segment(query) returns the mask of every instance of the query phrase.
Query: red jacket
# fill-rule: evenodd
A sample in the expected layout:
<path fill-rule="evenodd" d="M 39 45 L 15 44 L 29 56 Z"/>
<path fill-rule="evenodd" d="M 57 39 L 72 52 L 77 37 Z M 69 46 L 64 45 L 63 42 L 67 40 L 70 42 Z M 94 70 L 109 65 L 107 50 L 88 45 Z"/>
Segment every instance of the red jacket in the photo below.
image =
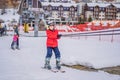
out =
<path fill-rule="evenodd" d="M 46 41 L 47 47 L 57 47 L 58 45 L 58 40 L 57 42 L 58 37 L 57 39 L 58 34 L 58 30 L 52 30 L 54 31 L 50 30 L 46 30 L 47 38 L 47 43 Z"/>

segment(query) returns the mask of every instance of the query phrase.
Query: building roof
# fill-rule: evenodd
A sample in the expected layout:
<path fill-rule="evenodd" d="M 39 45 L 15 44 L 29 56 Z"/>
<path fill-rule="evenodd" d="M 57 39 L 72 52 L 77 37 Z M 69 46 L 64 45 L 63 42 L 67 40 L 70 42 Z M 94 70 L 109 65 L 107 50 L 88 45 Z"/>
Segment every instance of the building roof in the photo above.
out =
<path fill-rule="evenodd" d="M 120 8 L 120 4 L 113 4 L 115 7 Z"/>
<path fill-rule="evenodd" d="M 111 5 L 111 3 L 88 3 L 86 4 L 90 7 L 100 6 L 98 7 L 106 7 L 110 5 Z M 112 4 L 113 5 L 117 8 L 120 8 L 120 4 Z"/>
<path fill-rule="evenodd" d="M 50 3 L 46 2 L 41 2 L 43 6 L 48 6 L 49 5 L 56 6 L 60 6 L 61 5 L 65 7 L 71 7 L 72 6 L 77 7 L 77 4 L 73 3 L 60 3 L 48 2 Z"/>
<path fill-rule="evenodd" d="M 110 5 L 110 3 L 87 3 L 88 6 L 91 7 L 99 6 L 100 7 L 106 7 Z"/>

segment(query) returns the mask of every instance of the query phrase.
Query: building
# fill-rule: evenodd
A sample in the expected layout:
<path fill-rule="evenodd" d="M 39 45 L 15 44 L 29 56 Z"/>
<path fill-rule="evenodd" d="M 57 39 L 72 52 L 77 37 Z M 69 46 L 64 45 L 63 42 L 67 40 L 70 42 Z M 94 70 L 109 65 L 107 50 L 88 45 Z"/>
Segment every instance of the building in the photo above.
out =
<path fill-rule="evenodd" d="M 117 7 L 117 11 L 116 18 L 118 20 L 120 20 L 120 4 L 115 4 L 115 7 Z"/>
<path fill-rule="evenodd" d="M 39 15 L 39 19 L 44 21 L 45 22 L 52 21 L 50 20 L 54 21 L 55 24 L 59 24 L 60 23 L 64 24 L 68 23 L 68 22 L 72 24 L 77 23 L 77 5 L 74 1 L 70 0 L 22 0 L 21 3 L 19 10 L 19 12 L 22 16 L 23 23 L 26 22 L 31 22 L 31 18 L 34 23 L 35 15 L 34 13 L 36 8 L 37 11 L 37 9 L 40 10 Z"/>
<path fill-rule="evenodd" d="M 115 3 L 120 3 L 120 0 L 89 0 L 92 2 L 109 2 L 112 3 L 110 2 Z"/>
<path fill-rule="evenodd" d="M 77 4 L 73 3 L 68 3 L 70 2 L 66 0 L 66 2 L 48 2 L 50 3 L 46 2 L 42 2 L 43 9 L 47 15 L 48 16 L 44 18 L 48 21 L 52 20 L 56 23 L 65 23 L 69 22 L 73 23 L 77 23 Z"/>
<path fill-rule="evenodd" d="M 77 11 L 77 5 L 74 1 L 70 0 L 41 0 L 43 10 L 44 10 L 45 15 L 45 19 L 47 22 L 52 20 L 56 24 L 63 23 L 61 24 L 71 23 L 72 24 L 77 23 L 77 13 L 78 9 Z"/>
<path fill-rule="evenodd" d="M 90 16 L 95 20 L 113 20 L 120 19 L 120 15 L 119 17 L 120 13 L 120 4 L 116 4 L 106 3 L 88 3 L 84 5 L 83 8 L 83 13 L 84 17 L 88 19 Z"/>
<path fill-rule="evenodd" d="M 120 3 L 120 0 L 115 0 L 115 2 Z"/>

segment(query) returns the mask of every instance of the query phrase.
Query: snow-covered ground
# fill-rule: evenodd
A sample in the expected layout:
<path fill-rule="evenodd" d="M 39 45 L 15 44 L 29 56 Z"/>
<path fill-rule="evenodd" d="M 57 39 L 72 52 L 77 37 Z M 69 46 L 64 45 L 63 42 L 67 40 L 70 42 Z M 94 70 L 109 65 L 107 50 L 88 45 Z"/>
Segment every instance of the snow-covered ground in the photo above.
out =
<path fill-rule="evenodd" d="M 2 15 L 0 15 L 0 19 L 3 19 L 6 23 L 13 20 L 14 19 L 18 22 L 19 21 L 19 17 L 21 17 L 17 14 L 17 10 L 11 9 L 6 9 L 6 12 L 8 12 Z M 1 11 L 1 10 L 0 9 L 0 11 Z M 15 13 L 15 14 L 14 15 L 14 13 Z"/>
<path fill-rule="evenodd" d="M 30 37 L 20 36 L 20 50 L 16 50 L 14 51 L 10 49 L 10 45 L 12 41 L 12 36 L 2 36 L 4 37 L 0 37 L 0 80 L 120 80 L 120 76 L 118 75 L 113 75 L 102 71 L 94 72 L 85 71 L 68 68 L 67 67 L 63 67 L 61 68 L 67 72 L 65 73 L 59 73 L 61 72 L 55 73 L 51 72 L 40 68 L 44 66 L 44 61 L 46 53 L 46 37 Z M 97 68 L 110 67 L 120 65 L 119 58 L 120 60 L 119 47 L 120 47 L 119 36 L 114 36 L 115 39 L 116 37 L 118 41 L 116 42 L 105 41 L 103 40 L 99 41 L 99 37 L 87 37 L 87 40 L 86 37 L 62 37 L 59 41 L 59 47 L 61 54 L 61 62 L 68 65 L 74 65 L 79 64 L 84 65 L 90 67 Z M 0 18 L 6 21 L 6 23 L 11 20 L 14 19 L 18 21 L 19 17 L 19 15 L 12 15 L 14 12 L 14 10 L 7 10 L 8 13 L 3 15 L 0 15 Z M 55 59 L 53 54 L 51 61 L 51 64 L 54 69 L 55 66 Z M 34 35 L 33 33 L 35 32 L 30 32 L 27 34 L 20 31 L 20 35 L 21 34 L 29 36 L 33 36 Z M 39 35 L 44 36 L 45 36 L 45 32 L 39 32 Z M 111 36 L 105 37 L 107 36 L 105 36 L 100 39 L 107 39 L 111 38 Z M 14 34 L 12 33 L 11 32 L 7 34 Z"/>
<path fill-rule="evenodd" d="M 14 51 L 10 49 L 10 45 L 12 40 L 12 36 L 2 36 L 4 37 L 0 37 L 0 45 L 1 43 L 0 50 L 0 80 L 57 80 L 55 79 L 60 80 L 120 80 L 120 76 L 116 75 L 112 75 L 102 71 L 94 72 L 85 71 L 73 69 L 65 67 L 62 67 L 63 70 L 66 70 L 66 73 L 59 73 L 61 72 L 55 73 L 51 72 L 40 68 L 44 66 L 44 60 L 46 53 L 46 37 L 20 37 L 20 50 L 16 50 Z M 120 65 L 119 59 L 120 59 L 119 49 L 120 45 L 120 43 L 116 42 L 115 43 L 107 42 L 100 42 L 96 40 L 75 39 L 68 37 L 62 37 L 59 41 L 59 48 L 62 56 L 61 58 L 61 62 L 68 65 L 79 64 L 97 68 L 114 66 L 119 65 Z M 55 66 L 55 59 L 53 54 L 51 61 L 51 64 L 54 69 Z M 45 35 L 45 32 L 40 32 L 39 36 L 40 35 Z M 33 35 L 30 33 L 26 34 L 29 35 Z M 22 33 L 20 34 L 24 34 L 26 33 Z"/>

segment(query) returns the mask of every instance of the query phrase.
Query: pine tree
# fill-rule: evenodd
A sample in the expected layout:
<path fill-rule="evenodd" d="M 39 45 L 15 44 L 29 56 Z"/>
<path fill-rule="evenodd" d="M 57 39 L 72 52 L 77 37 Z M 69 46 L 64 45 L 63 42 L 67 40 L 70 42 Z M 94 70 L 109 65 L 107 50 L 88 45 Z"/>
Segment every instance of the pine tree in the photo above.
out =
<path fill-rule="evenodd" d="M 79 17 L 78 20 L 78 24 L 84 24 L 85 22 L 85 18 L 83 17 Z"/>
<path fill-rule="evenodd" d="M 91 22 L 92 21 L 92 17 L 90 16 L 89 15 L 88 22 Z"/>
<path fill-rule="evenodd" d="M 81 24 L 81 17 L 79 17 L 78 20 L 78 24 Z"/>

